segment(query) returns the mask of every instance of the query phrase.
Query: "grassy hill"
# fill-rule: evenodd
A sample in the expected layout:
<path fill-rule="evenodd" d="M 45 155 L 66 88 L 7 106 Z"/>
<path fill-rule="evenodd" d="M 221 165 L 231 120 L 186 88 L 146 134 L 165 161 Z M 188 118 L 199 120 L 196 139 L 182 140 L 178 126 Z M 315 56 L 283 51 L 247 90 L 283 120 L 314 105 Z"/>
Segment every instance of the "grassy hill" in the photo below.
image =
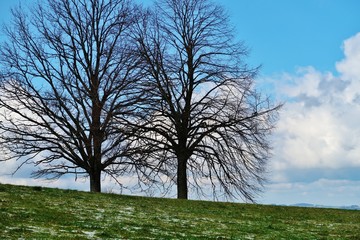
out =
<path fill-rule="evenodd" d="M 98 194 L 83 192 L 45 188 L 4 185 L 0 185 L 0 239 L 106 239 L 110 238 L 123 239 L 360 239 L 360 211 L 290 207 L 272 206 L 249 204 L 220 203 L 200 201 L 187 201 L 172 199 L 163 199 L 125 196 L 112 194 Z"/>

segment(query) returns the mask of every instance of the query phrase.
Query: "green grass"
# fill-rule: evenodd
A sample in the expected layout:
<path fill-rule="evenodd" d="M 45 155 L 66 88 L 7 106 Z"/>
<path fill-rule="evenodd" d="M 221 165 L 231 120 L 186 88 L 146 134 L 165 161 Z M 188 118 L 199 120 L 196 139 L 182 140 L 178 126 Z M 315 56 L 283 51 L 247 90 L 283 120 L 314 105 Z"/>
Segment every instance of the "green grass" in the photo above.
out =
<path fill-rule="evenodd" d="M 98 194 L 68 190 L 63 190 L 47 188 L 6 185 L 0 185 L 0 239 L 7 239 L 149 239 L 310 239 L 360 239 L 360 211 L 290 207 L 272 206 L 249 204 L 221 203 L 198 201 L 193 201 L 125 196 L 113 194 Z"/>

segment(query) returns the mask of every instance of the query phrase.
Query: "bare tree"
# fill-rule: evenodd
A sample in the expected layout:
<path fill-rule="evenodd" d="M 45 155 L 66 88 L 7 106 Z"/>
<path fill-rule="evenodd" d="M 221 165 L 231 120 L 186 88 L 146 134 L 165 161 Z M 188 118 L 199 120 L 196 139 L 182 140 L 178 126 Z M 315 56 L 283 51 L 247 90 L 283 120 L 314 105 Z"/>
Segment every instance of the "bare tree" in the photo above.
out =
<path fill-rule="evenodd" d="M 146 63 L 148 100 L 152 101 L 146 106 L 147 115 L 142 116 L 142 127 L 141 144 L 146 147 L 148 160 L 168 175 L 168 180 L 177 184 L 177 197 L 184 199 L 188 199 L 188 184 L 203 193 L 201 187 L 204 181 L 209 181 L 216 195 L 220 189 L 227 196 L 234 197 L 239 196 L 253 202 L 256 193 L 260 190 L 263 183 L 266 163 L 270 155 L 269 135 L 274 126 L 280 105 L 273 105 L 268 98 L 264 98 L 254 89 L 254 79 L 257 73 L 258 68 L 250 69 L 244 62 L 247 52 L 246 48 L 235 40 L 226 15 L 221 7 L 206 0 L 158 0 L 150 18 L 145 18 L 138 26 L 138 38 L 139 52 Z"/>
<path fill-rule="evenodd" d="M 130 141 L 127 133 L 131 130 L 119 120 L 131 117 L 141 96 L 137 86 L 139 79 L 138 59 L 134 53 L 134 45 L 130 38 L 131 28 L 135 21 L 136 6 L 127 0 L 47 0 L 40 2 L 28 11 L 18 8 L 13 11 L 13 22 L 5 30 L 9 40 L 0 47 L 0 58 L 2 82 L 0 88 L 0 121 L 0 146 L 9 153 L 2 160 L 15 159 L 21 161 L 20 166 L 25 163 L 35 163 L 40 168 L 34 174 L 38 176 L 59 177 L 65 174 L 84 174 L 90 178 L 90 191 L 101 192 L 101 172 L 115 176 L 132 168 L 134 163 L 127 158 Z"/>

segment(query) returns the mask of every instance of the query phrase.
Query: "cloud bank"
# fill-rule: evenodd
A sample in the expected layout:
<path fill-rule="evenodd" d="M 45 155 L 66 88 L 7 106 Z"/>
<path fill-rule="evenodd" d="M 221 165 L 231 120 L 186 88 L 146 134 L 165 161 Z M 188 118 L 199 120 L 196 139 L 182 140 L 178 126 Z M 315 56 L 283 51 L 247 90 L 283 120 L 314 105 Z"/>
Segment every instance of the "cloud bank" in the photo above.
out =
<path fill-rule="evenodd" d="M 360 171 L 360 63 L 360 32 L 354 36 L 344 41 L 343 46 L 344 58 L 336 64 L 336 73 L 322 72 L 311 66 L 299 68 L 296 73 L 286 73 L 271 79 L 276 95 L 286 103 L 279 120 L 277 129 L 273 137 L 274 151 L 274 156 L 270 164 L 270 176 L 271 182 L 268 187 L 269 192 L 268 197 L 272 194 L 278 193 L 288 201 L 293 196 L 301 199 L 314 201 L 314 197 L 318 202 L 311 203 L 328 204 L 336 204 L 340 203 L 339 196 L 340 192 L 344 200 L 348 194 L 354 204 L 358 204 L 360 200 Z M 305 197 L 312 191 L 312 197 Z M 357 190 L 357 193 L 350 193 Z M 282 195 L 288 193 L 288 196 Z"/>

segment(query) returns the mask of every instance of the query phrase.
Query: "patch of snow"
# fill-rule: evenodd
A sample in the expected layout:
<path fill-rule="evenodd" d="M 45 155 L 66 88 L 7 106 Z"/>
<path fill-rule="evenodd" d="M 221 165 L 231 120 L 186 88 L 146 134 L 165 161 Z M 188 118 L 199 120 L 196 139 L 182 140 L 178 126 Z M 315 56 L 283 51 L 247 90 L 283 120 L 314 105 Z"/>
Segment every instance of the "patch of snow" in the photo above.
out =
<path fill-rule="evenodd" d="M 96 231 L 82 231 L 86 236 L 87 238 L 92 239 L 95 237 Z"/>

